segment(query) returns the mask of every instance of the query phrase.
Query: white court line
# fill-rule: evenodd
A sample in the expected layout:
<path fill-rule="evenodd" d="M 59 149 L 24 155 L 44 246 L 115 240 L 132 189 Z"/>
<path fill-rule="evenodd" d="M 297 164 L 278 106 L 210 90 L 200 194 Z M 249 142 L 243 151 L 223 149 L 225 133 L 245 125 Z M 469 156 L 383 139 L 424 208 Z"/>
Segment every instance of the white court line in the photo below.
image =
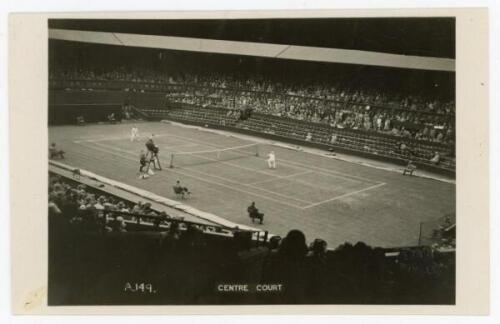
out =
<path fill-rule="evenodd" d="M 288 203 L 281 200 L 276 199 L 266 196 L 244 190 L 217 182 L 213 181 L 190 174 L 184 173 L 185 172 L 175 171 L 170 169 L 169 172 L 180 174 L 194 179 L 214 185 L 216 185 L 247 194 L 252 196 L 259 197 L 263 199 L 273 201 L 280 204 L 290 207 L 299 209 L 303 209 L 302 206 L 297 205 Z M 110 150 L 115 150 L 115 148 L 104 144 L 97 144 L 96 142 L 94 146 L 87 144 L 83 143 L 79 143 L 80 145 L 96 150 L 118 156 L 122 158 L 133 162 L 137 162 L 136 160 L 122 154 L 110 151 Z M 157 172 L 156 175 L 160 175 L 161 177 L 168 178 L 168 177 Z M 135 154 L 132 152 L 128 151 L 127 154 Z M 108 148 L 108 149 L 101 148 L 103 147 Z M 125 150 L 120 150 L 125 152 Z"/>
<path fill-rule="evenodd" d="M 305 206 L 303 209 L 307 209 L 313 207 L 329 202 L 343 198 L 356 194 L 366 191 L 374 189 L 382 186 L 386 184 L 387 183 L 379 183 L 379 184 L 366 188 L 356 191 L 347 193 L 330 199 L 319 202 Z"/>
<path fill-rule="evenodd" d="M 368 182 L 373 183 L 379 183 L 381 182 L 377 181 L 366 178 L 356 176 L 340 174 L 340 173 L 319 167 L 308 165 L 302 163 L 290 161 L 285 159 L 280 159 L 287 162 L 284 164 L 289 164 L 303 166 L 304 169 L 312 170 L 317 173 L 320 174 L 327 175 L 327 176 L 340 178 L 352 181 Z M 310 153 L 305 152 L 309 155 Z"/>
<path fill-rule="evenodd" d="M 353 181 L 354 180 L 366 182 L 376 183 L 380 183 L 380 182 L 366 178 L 349 175 L 347 176 L 343 174 L 327 169 L 310 165 L 303 164 L 301 163 L 279 158 L 277 162 L 285 161 L 281 164 L 284 164 L 290 166 L 295 166 L 296 169 L 298 165 L 300 170 L 305 170 L 312 170 L 311 169 L 320 174 L 325 174 L 329 176 L 342 178 Z M 218 145 L 208 142 L 191 139 L 183 136 L 173 135 L 169 136 L 176 137 L 182 139 L 186 141 L 196 142 L 202 144 L 211 146 L 222 149 L 227 147 L 222 146 Z M 308 155 L 310 153 L 304 152 Z"/>
<path fill-rule="evenodd" d="M 124 136 L 120 137 L 110 137 L 94 139 L 83 139 L 75 140 L 72 142 L 79 144 L 86 142 L 93 142 L 104 141 L 119 140 L 126 139 L 126 138 L 130 140 L 130 136 L 126 137 L 122 137 Z"/>
<path fill-rule="evenodd" d="M 290 181 L 301 184 L 305 186 L 306 186 L 327 191 L 332 191 L 332 188 L 330 187 L 323 186 L 309 182 L 303 180 L 297 179 L 289 179 Z M 282 177 L 282 178 L 286 178 L 309 173 L 320 173 L 316 171 L 305 171 L 299 173 L 293 174 L 289 176 Z M 281 178 L 279 179 L 271 179 L 259 182 L 253 183 L 251 183 L 252 185 L 257 184 L 280 180 Z"/>
<path fill-rule="evenodd" d="M 186 144 L 178 145 L 166 146 L 162 147 L 168 150 L 174 151 L 177 149 L 175 148 L 184 147 L 193 147 L 201 145 L 199 144 L 193 143 L 190 143 Z"/>
<path fill-rule="evenodd" d="M 132 155 L 137 156 L 137 160 L 135 161 L 139 161 L 140 156 L 140 152 L 133 151 L 129 150 L 125 150 L 118 147 L 116 147 L 100 143 L 94 142 L 87 144 L 81 143 L 77 143 L 79 144 L 88 147 L 94 147 L 89 145 L 95 145 L 103 147 L 117 151 L 125 153 Z"/>
<path fill-rule="evenodd" d="M 127 139 L 125 140 L 130 140 L 130 135 L 125 135 L 127 136 L 117 136 L 105 137 L 91 138 L 87 138 L 75 140 L 73 142 L 78 144 L 87 142 L 90 143 L 100 142 L 113 141 L 122 140 Z M 155 136 L 153 137 L 157 137 L 174 136 L 169 133 L 162 133 L 160 134 L 155 134 Z M 139 139 L 145 139 L 149 138 L 149 135 L 139 135 Z M 186 141 L 185 139 L 181 142 L 188 143 L 193 143 L 190 141 Z"/>

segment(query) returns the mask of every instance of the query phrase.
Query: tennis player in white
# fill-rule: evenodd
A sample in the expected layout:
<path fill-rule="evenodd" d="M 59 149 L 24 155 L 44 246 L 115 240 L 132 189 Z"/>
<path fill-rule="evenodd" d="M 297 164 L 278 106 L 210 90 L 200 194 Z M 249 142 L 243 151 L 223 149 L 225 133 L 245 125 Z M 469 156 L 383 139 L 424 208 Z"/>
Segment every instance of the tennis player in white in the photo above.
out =
<path fill-rule="evenodd" d="M 130 138 L 131 142 L 132 142 L 139 138 L 138 132 L 138 128 L 135 126 L 133 126 L 131 130 L 131 136 Z"/>
<path fill-rule="evenodd" d="M 268 167 L 271 169 L 275 169 L 276 167 L 276 159 L 274 151 L 272 151 L 267 155 L 267 159 Z"/>

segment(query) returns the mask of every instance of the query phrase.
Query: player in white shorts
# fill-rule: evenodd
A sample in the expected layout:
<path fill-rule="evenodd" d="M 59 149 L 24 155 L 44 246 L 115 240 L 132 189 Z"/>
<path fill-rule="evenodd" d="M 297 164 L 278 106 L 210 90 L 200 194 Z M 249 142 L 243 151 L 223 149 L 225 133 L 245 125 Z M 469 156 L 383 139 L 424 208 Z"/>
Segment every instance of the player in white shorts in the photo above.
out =
<path fill-rule="evenodd" d="M 131 136 L 130 138 L 131 142 L 132 142 L 139 138 L 138 132 L 138 128 L 136 126 L 133 126 L 132 130 L 131 128 Z"/>
<path fill-rule="evenodd" d="M 267 159 L 268 167 L 271 169 L 275 169 L 276 167 L 276 159 L 274 151 L 272 151 L 266 156 L 268 157 Z"/>

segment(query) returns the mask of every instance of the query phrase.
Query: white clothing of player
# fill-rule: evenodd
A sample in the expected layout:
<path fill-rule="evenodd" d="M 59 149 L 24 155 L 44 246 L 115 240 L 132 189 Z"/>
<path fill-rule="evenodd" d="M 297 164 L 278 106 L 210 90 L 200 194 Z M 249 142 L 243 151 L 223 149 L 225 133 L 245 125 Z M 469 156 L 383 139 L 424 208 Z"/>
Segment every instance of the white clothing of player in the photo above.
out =
<path fill-rule="evenodd" d="M 139 138 L 138 132 L 138 128 L 134 126 L 131 130 L 131 137 L 130 139 L 132 142 Z"/>
<path fill-rule="evenodd" d="M 268 157 L 267 159 L 268 167 L 271 169 L 275 169 L 276 167 L 276 159 L 275 154 L 272 150 L 267 156 Z"/>

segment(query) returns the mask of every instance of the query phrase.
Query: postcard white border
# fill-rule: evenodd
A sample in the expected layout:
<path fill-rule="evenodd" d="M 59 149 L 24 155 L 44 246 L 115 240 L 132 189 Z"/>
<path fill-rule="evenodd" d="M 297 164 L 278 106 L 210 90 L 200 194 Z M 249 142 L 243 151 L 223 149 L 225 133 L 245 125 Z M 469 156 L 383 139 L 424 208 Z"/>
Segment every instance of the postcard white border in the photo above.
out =
<path fill-rule="evenodd" d="M 449 306 L 263 306 L 183 306 L 55 307 L 45 306 L 47 248 L 46 214 L 42 212 L 47 210 L 46 186 L 47 176 L 46 153 L 47 143 L 47 17 L 110 18 L 111 13 L 75 14 L 11 14 L 9 24 L 9 79 L 10 147 L 10 166 L 19 172 L 11 172 L 11 228 L 12 310 L 19 314 L 270 314 L 487 314 L 489 307 L 489 244 L 488 113 L 488 19 L 486 9 L 393 9 L 389 10 L 353 10 L 228 12 L 118 13 L 112 17 L 129 18 L 210 18 L 279 17 L 334 17 L 417 16 L 455 16 L 457 23 L 457 155 L 457 226 L 458 230 L 457 277 L 457 306 Z M 26 204 L 26 197 L 30 197 L 31 204 Z M 26 158 L 26 151 L 30 151 L 30 159 Z"/>

